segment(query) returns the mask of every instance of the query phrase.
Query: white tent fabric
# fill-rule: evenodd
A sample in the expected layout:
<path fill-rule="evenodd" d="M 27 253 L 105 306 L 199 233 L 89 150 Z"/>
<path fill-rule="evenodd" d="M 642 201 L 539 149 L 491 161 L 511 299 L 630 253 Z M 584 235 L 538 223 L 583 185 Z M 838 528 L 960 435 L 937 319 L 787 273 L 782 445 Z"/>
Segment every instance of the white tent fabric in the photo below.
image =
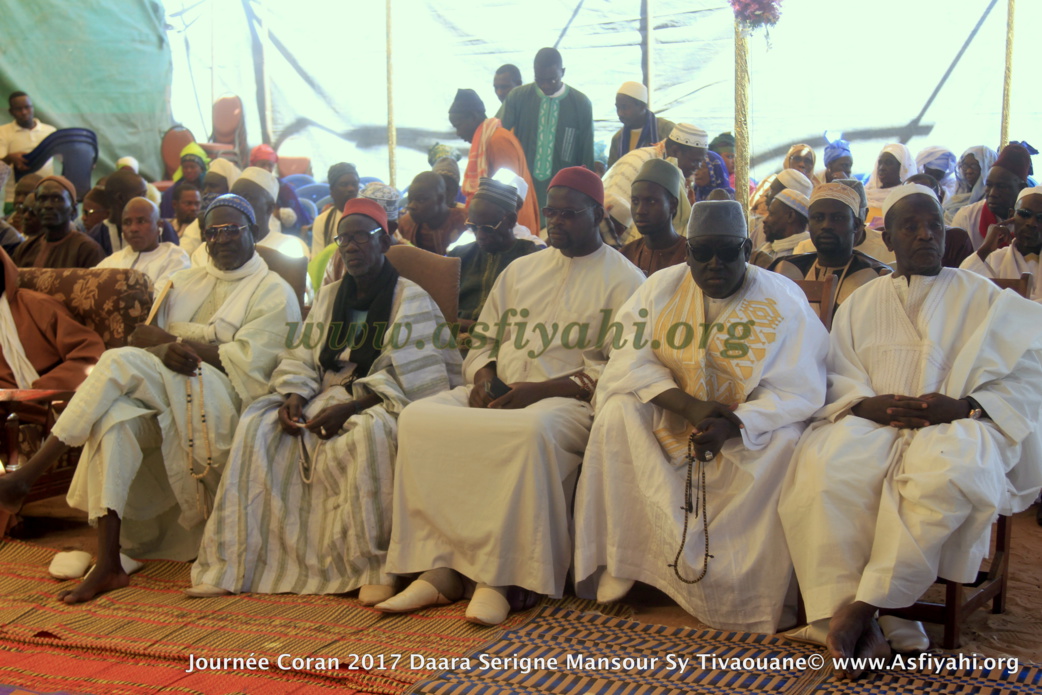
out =
<path fill-rule="evenodd" d="M 762 29 L 750 38 L 753 176 L 761 177 L 777 170 L 790 143 L 807 142 L 814 146 L 821 164 L 824 130 L 844 133 L 852 142 L 856 171 L 869 172 L 882 145 L 899 140 L 915 151 L 929 145 L 943 145 L 958 153 L 975 144 L 998 147 L 1005 43 L 1005 4 L 996 0 L 876 0 L 870 4 L 836 3 L 832 0 L 786 0 L 779 23 L 766 38 Z M 173 115 L 201 137 L 209 132 L 211 101 L 226 94 L 238 94 L 244 100 L 250 145 L 269 139 L 282 155 L 310 155 L 318 180 L 334 161 L 354 161 L 363 175 L 388 179 L 386 2 L 239 0 L 165 0 L 174 62 Z M 532 80 L 532 58 L 539 47 L 556 45 L 564 57 L 566 80 L 593 101 L 597 141 L 607 143 L 618 126 L 613 97 L 621 82 L 642 79 L 642 1 L 633 0 L 496 0 L 468 6 L 446 0 L 391 0 L 394 113 L 398 136 L 396 184 L 403 189 L 415 173 L 427 168 L 426 151 L 440 141 L 467 152 L 448 126 L 447 110 L 458 87 L 476 88 L 492 116 L 500 105 L 492 90 L 493 71 L 502 63 L 516 63 L 526 81 Z M 652 3 L 651 106 L 662 117 L 697 124 L 713 135 L 734 128 L 733 14 L 724 0 L 656 0 Z M 1042 100 L 1029 69 L 1037 62 L 1030 33 L 1022 28 L 1016 48 L 1010 137 L 1038 144 Z M 1017 27 L 1042 26 L 1042 3 L 1018 3 Z"/>

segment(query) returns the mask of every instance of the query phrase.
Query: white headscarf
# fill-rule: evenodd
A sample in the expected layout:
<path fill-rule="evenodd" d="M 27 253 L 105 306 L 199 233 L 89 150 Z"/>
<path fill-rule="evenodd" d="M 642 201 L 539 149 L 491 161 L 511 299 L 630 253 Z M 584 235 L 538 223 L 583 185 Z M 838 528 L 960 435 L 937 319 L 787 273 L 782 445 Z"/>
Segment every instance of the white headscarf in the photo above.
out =
<path fill-rule="evenodd" d="M 981 201 L 984 196 L 984 185 L 988 172 L 998 158 L 998 154 L 993 150 L 985 146 L 976 146 L 966 150 L 959 159 L 956 168 L 957 187 L 954 193 L 946 199 L 943 205 L 946 223 L 951 224 L 956 213 L 963 207 Z M 971 188 L 962 176 L 961 170 L 958 166 L 967 155 L 972 155 L 979 165 L 981 169 L 979 178 Z"/>
<path fill-rule="evenodd" d="M 905 145 L 898 143 L 892 143 L 885 146 L 880 152 L 880 156 L 884 153 L 888 153 L 894 156 L 900 164 L 900 181 L 904 181 L 910 176 L 918 172 L 915 160 L 909 149 Z M 870 207 L 881 208 L 892 188 L 882 188 L 877 174 L 878 156 L 876 165 L 873 169 L 868 183 L 865 187 L 866 196 Z"/>

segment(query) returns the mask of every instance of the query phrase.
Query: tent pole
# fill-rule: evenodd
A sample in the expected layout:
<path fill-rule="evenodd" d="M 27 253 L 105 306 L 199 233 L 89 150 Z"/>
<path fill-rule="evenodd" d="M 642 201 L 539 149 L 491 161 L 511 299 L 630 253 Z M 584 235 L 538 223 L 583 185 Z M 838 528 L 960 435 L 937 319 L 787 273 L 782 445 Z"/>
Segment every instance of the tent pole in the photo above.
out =
<path fill-rule="evenodd" d="M 262 126 L 263 133 L 262 142 L 271 144 L 274 140 L 271 92 L 271 83 L 268 64 L 269 48 L 271 41 L 271 32 L 270 11 L 266 3 L 261 3 L 261 14 L 264 26 L 264 36 L 260 39 L 262 62 L 261 70 L 262 74 L 265 109 Z"/>
<path fill-rule="evenodd" d="M 1005 68 L 1004 74 L 1000 140 L 999 147 L 1004 147 L 1009 141 L 1010 104 L 1012 73 L 1014 30 L 1015 0 L 1008 0 L 1006 41 Z"/>
<path fill-rule="evenodd" d="M 652 109 L 652 100 L 651 96 L 652 92 L 653 43 L 652 36 L 653 32 L 652 21 L 652 0 L 643 0 L 644 22 L 646 29 L 644 35 L 644 51 L 645 63 L 644 67 L 645 85 L 648 91 L 648 108 Z"/>
<path fill-rule="evenodd" d="M 751 212 L 749 208 L 749 176 L 750 158 L 749 89 L 750 81 L 748 59 L 748 47 L 744 29 L 739 22 L 735 20 L 735 135 L 736 145 L 735 198 L 742 206 L 748 216 Z"/>
<path fill-rule="evenodd" d="M 393 86 L 392 37 L 392 0 L 386 0 L 386 39 L 387 61 L 387 99 L 388 121 L 388 146 L 389 168 L 389 182 L 392 187 L 396 187 L 396 148 L 397 140 L 394 113 Z"/>

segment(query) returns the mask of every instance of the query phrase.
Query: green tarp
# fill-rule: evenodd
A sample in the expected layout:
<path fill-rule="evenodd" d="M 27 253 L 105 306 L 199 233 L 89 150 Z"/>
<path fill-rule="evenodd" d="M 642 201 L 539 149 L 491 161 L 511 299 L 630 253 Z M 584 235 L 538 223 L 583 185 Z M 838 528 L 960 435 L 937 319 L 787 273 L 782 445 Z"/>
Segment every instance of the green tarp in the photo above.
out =
<path fill-rule="evenodd" d="M 5 107 L 0 113 L 0 122 L 11 121 L 6 109 L 7 96 L 14 91 L 26 91 L 34 102 L 37 118 L 58 128 L 85 127 L 98 135 L 100 151 L 94 179 L 112 171 L 116 158 L 133 155 L 141 163 L 141 173 L 150 180 L 163 179 L 160 145 L 162 135 L 171 124 L 168 94 L 173 65 L 165 30 L 165 11 L 160 3 L 147 0 L 81 0 L 74 2 L 55 0 L 0 0 L 0 98 Z"/>

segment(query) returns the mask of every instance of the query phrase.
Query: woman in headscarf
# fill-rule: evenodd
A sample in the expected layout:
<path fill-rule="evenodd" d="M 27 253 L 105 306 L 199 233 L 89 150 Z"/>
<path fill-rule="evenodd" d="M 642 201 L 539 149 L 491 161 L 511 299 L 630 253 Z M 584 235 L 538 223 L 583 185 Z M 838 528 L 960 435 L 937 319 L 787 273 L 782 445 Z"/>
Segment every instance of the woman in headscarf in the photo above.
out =
<path fill-rule="evenodd" d="M 693 189 L 696 202 L 708 200 L 711 192 L 715 190 L 724 190 L 733 200 L 735 191 L 730 184 L 729 173 L 724 159 L 718 154 L 710 150 L 707 154 L 705 160 L 695 172 Z"/>
<path fill-rule="evenodd" d="M 957 212 L 966 206 L 977 202 L 984 198 L 984 184 L 987 173 L 994 164 L 998 157 L 997 152 L 985 146 L 977 146 L 967 149 L 960 158 L 956 170 L 956 179 L 957 183 L 955 192 L 946 198 L 943 204 L 944 214 L 946 224 L 951 225 Z"/>
<path fill-rule="evenodd" d="M 394 595 L 394 578 L 384 571 L 390 528 L 398 414 L 411 402 L 461 384 L 461 357 L 454 345 L 438 348 L 444 317 L 427 292 L 399 275 L 384 255 L 391 243 L 385 209 L 372 199 L 354 198 L 347 202 L 334 239 L 348 273 L 321 294 L 291 349 L 284 352 L 270 382 L 271 394 L 254 402 L 243 415 L 192 573 L 191 596 L 204 597 L 236 593 L 340 594 L 360 589 L 359 600 L 367 606 Z M 409 339 L 400 340 L 405 325 Z"/>
<path fill-rule="evenodd" d="M 814 169 L 816 162 L 816 155 L 812 147 L 802 143 L 791 146 L 783 161 L 783 169 L 796 169 L 802 173 L 810 179 L 814 186 L 820 185 L 820 181 L 814 176 Z"/>
<path fill-rule="evenodd" d="M 908 177 L 918 173 L 914 157 L 905 145 L 898 143 L 892 143 L 883 147 L 873 171 L 865 188 L 869 209 L 866 221 L 866 226 L 874 228 L 881 226 L 883 221 L 882 205 L 892 188 L 901 185 Z"/>
<path fill-rule="evenodd" d="M 211 162 L 201 146 L 194 142 L 185 146 L 180 153 L 180 167 L 174 172 L 173 179 L 175 185 L 163 192 L 160 205 L 160 215 L 162 219 L 174 218 L 173 195 L 176 184 L 183 180 L 195 183 L 201 190 L 203 186 L 203 179 Z"/>

